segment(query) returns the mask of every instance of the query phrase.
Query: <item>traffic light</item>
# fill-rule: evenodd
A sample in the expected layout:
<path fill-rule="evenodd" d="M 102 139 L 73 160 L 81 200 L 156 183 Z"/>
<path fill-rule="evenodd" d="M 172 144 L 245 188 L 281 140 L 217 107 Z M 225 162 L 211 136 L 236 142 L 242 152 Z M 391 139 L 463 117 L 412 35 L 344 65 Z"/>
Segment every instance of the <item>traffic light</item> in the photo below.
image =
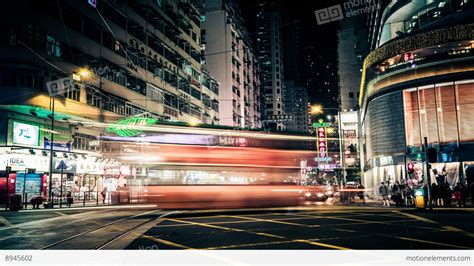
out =
<path fill-rule="evenodd" d="M 407 169 L 409 174 L 413 174 L 414 172 L 414 164 L 412 163 L 408 163 L 407 165 Z"/>
<path fill-rule="evenodd" d="M 437 161 L 437 152 L 436 148 L 428 148 L 427 151 L 427 158 L 429 163 L 436 163 Z"/>

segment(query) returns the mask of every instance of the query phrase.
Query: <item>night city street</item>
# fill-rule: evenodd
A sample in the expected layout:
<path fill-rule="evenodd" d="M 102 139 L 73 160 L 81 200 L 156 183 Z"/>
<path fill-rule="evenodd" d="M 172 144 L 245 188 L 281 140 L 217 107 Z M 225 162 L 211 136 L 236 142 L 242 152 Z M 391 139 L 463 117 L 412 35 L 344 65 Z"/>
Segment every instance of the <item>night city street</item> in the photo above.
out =
<path fill-rule="evenodd" d="M 378 265 L 435 266 L 474 265 L 474 0 L 44 0 L 6 0 L 0 9 L 0 266 L 32 265 L 222 265 Z"/>
<path fill-rule="evenodd" d="M 402 209 L 361 206 L 325 206 L 261 209 L 208 210 L 188 211 L 152 210 L 149 205 L 135 208 L 98 209 L 88 210 L 65 210 L 34 212 L 25 212 L 4 215 L 0 222 L 0 242 L 3 249 L 125 249 L 151 250 L 172 249 L 201 249 L 208 250 L 231 249 L 333 249 L 338 250 L 357 249 L 474 249 L 472 225 L 469 221 L 474 220 L 474 208 L 459 211 L 451 209 L 420 212 L 409 209 Z"/>

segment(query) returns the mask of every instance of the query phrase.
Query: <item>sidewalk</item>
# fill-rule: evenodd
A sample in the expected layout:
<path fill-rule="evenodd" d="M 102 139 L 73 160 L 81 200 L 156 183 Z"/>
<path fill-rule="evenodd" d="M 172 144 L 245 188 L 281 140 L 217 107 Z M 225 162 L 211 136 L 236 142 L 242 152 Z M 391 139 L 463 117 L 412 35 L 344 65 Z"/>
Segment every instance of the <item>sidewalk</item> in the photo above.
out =
<path fill-rule="evenodd" d="M 30 204 L 28 204 L 26 209 L 24 208 L 19 211 L 23 211 L 27 210 L 29 211 L 44 210 L 54 210 L 75 209 L 83 208 L 98 207 L 103 207 L 124 206 L 129 206 L 139 204 L 147 204 L 143 202 L 136 202 L 136 200 L 129 203 L 112 204 L 106 202 L 105 204 L 100 201 L 97 204 L 96 200 L 91 200 L 87 201 L 74 201 L 73 205 L 72 203 L 71 206 L 72 207 L 68 207 L 66 202 L 62 202 L 62 207 L 60 207 L 59 202 L 54 203 L 54 208 L 44 208 L 44 205 L 40 205 L 39 209 L 33 209 L 33 206 Z M 5 204 L 0 204 L 0 213 L 5 211 Z"/>
<path fill-rule="evenodd" d="M 390 209 L 391 208 L 407 208 L 414 209 L 415 207 L 414 205 L 410 206 L 396 207 L 395 203 L 392 201 L 390 201 L 390 207 L 384 207 L 381 200 L 369 198 L 366 197 L 365 202 L 357 197 L 352 203 L 343 203 L 338 201 L 337 200 L 336 205 L 350 206 L 364 206 L 377 207 Z M 450 207 L 441 207 L 433 206 L 433 209 L 442 210 L 464 210 L 473 211 L 474 209 L 474 205 L 471 204 L 471 200 L 466 203 L 466 207 L 458 207 L 456 206 L 456 202 L 452 202 Z"/>

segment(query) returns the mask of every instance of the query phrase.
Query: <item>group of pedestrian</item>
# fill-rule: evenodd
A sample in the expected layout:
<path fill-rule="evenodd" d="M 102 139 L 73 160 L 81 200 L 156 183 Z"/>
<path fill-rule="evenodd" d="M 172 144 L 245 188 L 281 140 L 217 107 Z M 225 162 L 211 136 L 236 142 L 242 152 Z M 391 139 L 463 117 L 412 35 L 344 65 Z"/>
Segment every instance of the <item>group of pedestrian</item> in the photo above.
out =
<path fill-rule="evenodd" d="M 474 206 L 474 177 L 467 175 L 467 185 L 462 182 L 458 182 L 453 188 L 447 181 L 447 173 L 444 167 L 439 171 L 433 168 L 433 174 L 434 172 L 436 182 L 431 185 L 431 196 L 433 200 L 433 205 L 437 207 L 451 207 L 453 199 L 457 207 L 466 207 L 466 203 L 470 196 L 471 200 L 471 205 Z M 390 206 L 390 198 L 394 203 L 398 207 L 407 206 L 412 206 L 414 203 L 414 190 L 405 180 L 395 181 L 391 186 L 389 177 L 387 183 L 381 182 L 379 189 L 379 194 L 381 197 L 383 206 Z M 425 201 L 429 201 L 428 194 L 428 189 L 426 185 L 422 187 L 425 191 Z"/>
<path fill-rule="evenodd" d="M 453 192 L 449 184 L 447 183 L 443 183 L 439 184 L 433 183 L 431 186 L 431 193 L 433 200 L 433 204 L 438 207 L 450 207 L 451 205 L 451 200 L 453 196 Z"/>
<path fill-rule="evenodd" d="M 413 190 L 404 180 L 400 181 L 396 181 L 391 187 L 383 181 L 379 187 L 379 193 L 382 199 L 383 206 L 390 206 L 390 198 L 394 202 L 397 207 L 408 206 L 414 204 L 413 200 L 414 196 L 413 194 Z"/>

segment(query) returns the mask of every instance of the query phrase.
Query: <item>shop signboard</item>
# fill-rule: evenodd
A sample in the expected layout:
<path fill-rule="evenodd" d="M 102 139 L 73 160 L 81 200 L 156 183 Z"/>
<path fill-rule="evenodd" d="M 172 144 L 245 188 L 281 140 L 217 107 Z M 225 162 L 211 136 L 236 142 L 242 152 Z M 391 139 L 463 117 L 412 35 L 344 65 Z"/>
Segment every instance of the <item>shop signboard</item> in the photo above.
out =
<path fill-rule="evenodd" d="M 43 139 L 43 148 L 47 150 L 51 150 L 51 136 L 53 133 L 53 150 L 55 151 L 66 152 L 70 152 L 71 150 L 71 144 L 73 139 L 72 134 L 69 128 L 59 127 L 55 127 L 54 130 L 45 130 L 44 136 Z"/>
<path fill-rule="evenodd" d="M 104 166 L 105 164 L 101 162 L 97 162 L 90 160 L 77 160 L 76 169 L 76 173 L 79 174 L 95 174 L 100 175 L 104 174 Z"/>
<path fill-rule="evenodd" d="M 63 168 L 63 173 L 70 173 L 75 174 L 76 172 L 77 165 L 76 160 L 72 159 L 64 158 L 59 159 L 55 157 L 53 159 L 53 171 L 57 173 L 59 173 L 61 172 L 60 168 L 61 169 L 60 165 L 62 161 L 67 165 L 65 166 L 67 167 Z"/>
<path fill-rule="evenodd" d="M 318 167 L 319 170 L 322 171 L 333 171 L 337 168 L 337 164 L 319 164 Z"/>
<path fill-rule="evenodd" d="M 30 146 L 33 147 L 38 147 L 39 145 L 40 136 L 39 127 L 38 125 L 29 124 L 16 121 L 13 121 L 12 127 L 12 142 L 13 144 Z"/>
<path fill-rule="evenodd" d="M 53 143 L 53 150 L 56 151 L 66 152 L 70 152 L 71 148 L 71 142 L 63 143 L 59 143 L 54 140 Z M 44 138 L 44 149 L 50 150 L 51 149 L 51 145 L 49 140 L 46 138 Z"/>
<path fill-rule="evenodd" d="M 21 154 L 0 154 L 0 169 L 4 169 L 8 166 L 11 167 L 11 171 L 23 171 L 27 168 L 35 168 L 39 172 L 45 172 L 49 171 L 49 157 L 39 155 Z"/>
<path fill-rule="evenodd" d="M 319 153 L 319 156 L 317 157 L 324 158 L 328 157 L 328 156 L 326 132 L 326 127 L 318 127 L 317 130 L 317 145 Z"/>

